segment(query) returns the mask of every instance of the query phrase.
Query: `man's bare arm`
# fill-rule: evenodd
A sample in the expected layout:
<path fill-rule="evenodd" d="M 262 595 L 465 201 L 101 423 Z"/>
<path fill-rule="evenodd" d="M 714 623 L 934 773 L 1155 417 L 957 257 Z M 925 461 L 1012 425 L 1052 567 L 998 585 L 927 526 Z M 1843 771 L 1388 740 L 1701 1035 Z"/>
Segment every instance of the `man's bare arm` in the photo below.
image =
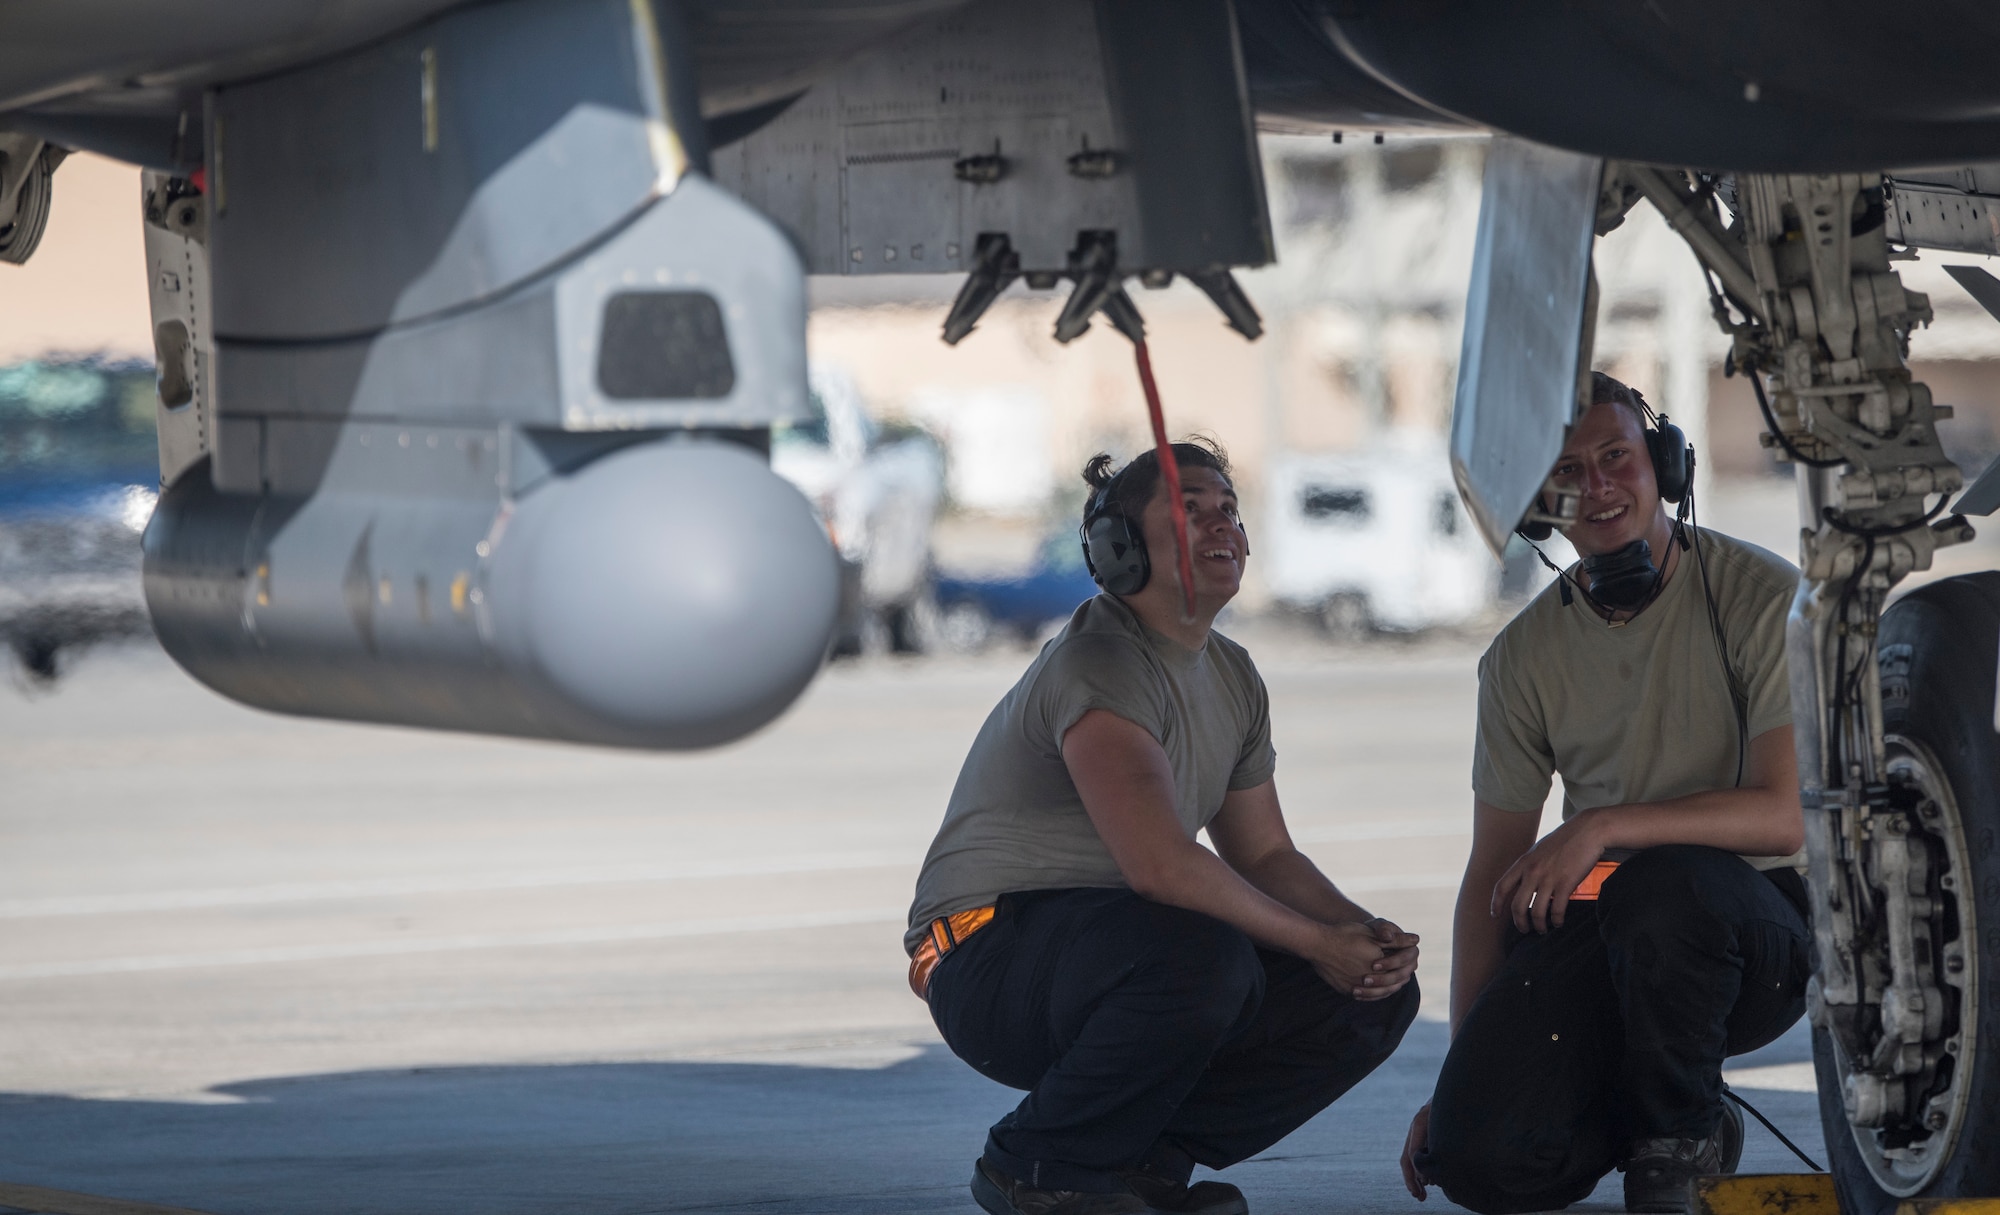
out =
<path fill-rule="evenodd" d="M 1582 811 L 1547 836 L 1502 876 L 1491 895 L 1494 914 L 1507 913 L 1522 931 L 1544 931 L 1563 922 L 1570 894 L 1608 848 L 1641 849 L 1667 844 L 1700 844 L 1748 855 L 1786 856 L 1803 845 L 1803 830 L 1792 729 L 1789 725 L 1768 730 L 1751 741 L 1743 786 L 1707 791 L 1663 802 L 1627 804 Z"/>
<path fill-rule="evenodd" d="M 1061 741 L 1063 758 L 1092 822 L 1131 889 L 1147 899 L 1200 912 L 1235 927 L 1260 944 L 1299 956 L 1312 963 L 1329 984 L 1360 999 L 1383 999 L 1408 984 L 1411 970 L 1400 966 L 1377 972 L 1386 950 L 1369 927 L 1358 923 L 1324 924 L 1298 912 L 1254 887 L 1219 857 L 1185 836 L 1173 809 L 1174 788 L 1170 763 L 1157 741 L 1141 727 L 1108 711 L 1094 710 L 1081 717 Z"/>
<path fill-rule="evenodd" d="M 1750 741 L 1743 787 L 1702 792 L 1665 802 L 1630 804 L 1586 813 L 1601 821 L 1600 833 L 1606 847 L 1638 849 L 1673 843 L 1703 844 L 1746 855 L 1785 856 L 1803 847 L 1804 836 L 1792 726 L 1788 725 L 1768 730 Z"/>
<path fill-rule="evenodd" d="M 1321 923 L 1366 922 L 1372 914 L 1345 896 L 1294 843 L 1285 824 L 1273 780 L 1251 788 L 1227 793 L 1221 810 L 1206 829 L 1221 859 L 1259 890 L 1296 911 Z"/>
<path fill-rule="evenodd" d="M 1273 780 L 1260 785 L 1227 793 L 1221 812 L 1206 827 L 1218 855 L 1256 888 L 1299 913 L 1324 924 L 1365 923 L 1388 953 L 1373 968 L 1382 974 L 1413 970 L 1418 963 L 1418 937 L 1386 919 L 1376 917 L 1344 895 L 1294 843 L 1285 824 Z"/>
<path fill-rule="evenodd" d="M 1454 1035 L 1471 1006 L 1504 962 L 1507 921 L 1493 912 L 1493 893 L 1496 883 L 1535 843 L 1542 812 L 1510 812 L 1475 799 L 1473 844 L 1455 907 L 1451 961 L 1450 1028 Z"/>

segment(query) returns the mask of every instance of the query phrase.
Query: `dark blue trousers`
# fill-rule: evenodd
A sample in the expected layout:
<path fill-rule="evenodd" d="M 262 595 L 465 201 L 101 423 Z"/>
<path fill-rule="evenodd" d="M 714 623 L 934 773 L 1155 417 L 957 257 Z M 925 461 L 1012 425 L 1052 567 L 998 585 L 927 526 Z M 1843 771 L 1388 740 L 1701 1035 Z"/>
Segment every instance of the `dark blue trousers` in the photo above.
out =
<path fill-rule="evenodd" d="M 1388 1000 L 1361 1002 L 1333 990 L 1301 959 L 1257 948 L 1241 932 L 1205 915 L 1145 900 L 1127 890 L 1073 889 L 1008 894 L 998 901 L 995 919 L 943 959 L 932 977 L 929 1001 L 935 1023 L 953 1051 L 985 1076 L 1029 1094 L 992 1128 L 983 1155 L 996 1167 L 1038 1188 L 1114 1192 L 1124 1189 L 1117 1173 L 1136 1168 L 1185 1182 L 1196 1163 L 1219 1169 L 1265 1150 L 1325 1108 L 1392 1054 L 1419 1007 L 1415 982 Z"/>
<path fill-rule="evenodd" d="M 1802 1015 L 1812 956 L 1803 881 L 1790 869 L 1760 873 L 1735 855 L 1705 846 L 1673 845 L 1641 851 L 1607 879 L 1597 904 L 1571 903 L 1561 929 L 1516 938 L 1501 969 L 1463 1019 L 1450 1047 L 1433 1098 L 1429 1146 L 1416 1162 L 1453 1202 L 1485 1215 L 1554 1210 L 1581 1200 L 1619 1163 L 1635 1137 L 1707 1137 L 1721 1118 L 1723 1061 L 1775 1040 Z"/>

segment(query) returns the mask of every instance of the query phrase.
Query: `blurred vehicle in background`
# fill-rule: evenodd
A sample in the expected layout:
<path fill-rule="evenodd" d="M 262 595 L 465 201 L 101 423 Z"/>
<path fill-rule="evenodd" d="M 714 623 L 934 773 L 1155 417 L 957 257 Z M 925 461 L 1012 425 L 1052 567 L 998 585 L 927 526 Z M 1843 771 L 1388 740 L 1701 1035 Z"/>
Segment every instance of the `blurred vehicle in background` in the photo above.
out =
<path fill-rule="evenodd" d="M 157 499 L 158 462 L 153 364 L 142 361 L 115 361 L 100 357 L 55 357 L 0 367 L 0 638 L 31 676 L 45 681 L 56 677 L 60 653 L 110 638 L 145 635 L 149 630 L 140 583 L 141 537 Z"/>
<path fill-rule="evenodd" d="M 809 370 L 812 416 L 806 421 L 773 427 L 771 468 L 798 487 L 813 504 L 841 556 L 842 568 L 842 609 L 833 647 L 835 656 L 851 656 L 875 647 L 906 653 L 922 651 L 930 627 L 931 533 L 944 488 L 944 459 L 937 441 L 918 427 L 879 424 L 869 417 L 851 377 L 837 367 L 814 363 Z"/>
<path fill-rule="evenodd" d="M 1354 634 L 1371 631 L 1413 632 L 1467 622 L 1489 609 L 1497 599 L 1500 569 L 1461 506 L 1441 440 L 1400 434 L 1352 454 L 1284 457 L 1271 469 L 1269 520 L 1253 541 L 1274 599 L 1285 605 L 1318 615 L 1331 633 Z"/>
<path fill-rule="evenodd" d="M 1053 623 L 1066 620 L 1078 605 L 1099 592 L 1086 568 L 1076 531 L 1065 526 L 1045 538 L 1037 549 L 1033 565 L 1017 575 L 989 577 L 937 577 L 935 584 L 939 636 L 952 649 L 973 652 L 983 648 L 999 633 L 1011 634 L 1023 642 L 1031 642 Z"/>

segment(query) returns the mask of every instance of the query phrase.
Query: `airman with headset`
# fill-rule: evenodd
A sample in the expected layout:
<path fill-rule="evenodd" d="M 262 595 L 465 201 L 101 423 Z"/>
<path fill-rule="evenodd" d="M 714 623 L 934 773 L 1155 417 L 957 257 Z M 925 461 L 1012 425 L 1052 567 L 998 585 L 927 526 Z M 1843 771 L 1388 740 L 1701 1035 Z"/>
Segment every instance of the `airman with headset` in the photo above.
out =
<path fill-rule="evenodd" d="M 1810 953 L 1784 629 L 1798 571 L 1768 551 L 1689 523 L 1694 450 L 1628 386 L 1596 374 L 1591 407 L 1571 429 L 1554 473 L 1582 493 L 1578 518 L 1564 533 L 1582 558 L 1508 623 L 1481 660 L 1474 771 L 1474 842 L 1455 910 L 1450 1007 L 1452 1042 L 1431 1102 L 1414 1117 L 1402 1158 L 1406 1185 L 1418 1199 L 1435 1183 L 1451 1201 L 1486 1215 L 1557 1209 L 1586 1197 L 1613 1168 L 1622 1169 L 1628 1211 L 1686 1211 L 1692 1176 L 1734 1171 L 1743 1143 L 1743 1118 L 1724 1098 L 1723 1059 L 1770 1042 L 1802 1016 Z M 1553 772 L 1563 778 L 1563 823 L 1536 840 Z"/>
<path fill-rule="evenodd" d="M 1246 651 L 1210 626 L 1238 590 L 1249 549 L 1225 458 L 1209 444 L 1174 443 L 1192 545 L 1195 613 L 1185 617 L 1169 503 L 1158 457 L 1147 451 L 1112 476 L 1106 455 L 1085 468 L 1091 492 L 1080 539 L 1101 594 L 1084 603 L 991 713 L 971 747 L 919 879 L 905 943 L 912 956 L 911 979 L 952 1051 L 984 1075 L 1028 1095 L 993 1126 L 972 1178 L 973 1197 L 992 1215 L 1114 1215 L 1152 1211 L 1243 1215 L 1248 1205 L 1234 1185 L 1190 1179 L 1195 1164 L 1221 1169 L 1266 1149 L 1331 1103 L 1393 1052 L 1417 1010 L 1416 939 L 1347 900 L 1291 842 L 1275 790 L 1268 693 Z M 1194 840 L 1206 828 L 1213 853 Z"/>

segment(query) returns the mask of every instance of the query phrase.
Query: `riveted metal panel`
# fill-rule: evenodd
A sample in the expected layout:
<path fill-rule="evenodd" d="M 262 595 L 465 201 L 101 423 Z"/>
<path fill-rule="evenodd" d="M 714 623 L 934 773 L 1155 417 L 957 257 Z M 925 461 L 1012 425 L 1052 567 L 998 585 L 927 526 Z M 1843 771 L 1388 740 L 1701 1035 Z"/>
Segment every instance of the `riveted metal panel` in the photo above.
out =
<path fill-rule="evenodd" d="M 858 274 L 951 271 L 967 269 L 980 234 L 1005 232 L 1026 271 L 1062 271 L 1081 231 L 1115 232 L 1120 267 L 1129 271 L 1255 265 L 1271 260 L 1271 241 L 1233 8 L 1226 0 L 985 0 L 926 23 L 817 84 L 771 124 L 714 154 L 716 179 L 780 221 L 799 239 L 811 274 Z"/>
<path fill-rule="evenodd" d="M 1963 183 L 1916 182 L 1898 178 L 1891 181 L 1885 209 L 1888 236 L 1908 246 L 1987 255 L 2000 254 L 2000 194 L 1971 191 L 1970 186 L 1984 180 L 1989 186 L 2000 188 L 2000 182 L 1987 181 L 1996 174 L 1979 175 L 1967 168 Z"/>

